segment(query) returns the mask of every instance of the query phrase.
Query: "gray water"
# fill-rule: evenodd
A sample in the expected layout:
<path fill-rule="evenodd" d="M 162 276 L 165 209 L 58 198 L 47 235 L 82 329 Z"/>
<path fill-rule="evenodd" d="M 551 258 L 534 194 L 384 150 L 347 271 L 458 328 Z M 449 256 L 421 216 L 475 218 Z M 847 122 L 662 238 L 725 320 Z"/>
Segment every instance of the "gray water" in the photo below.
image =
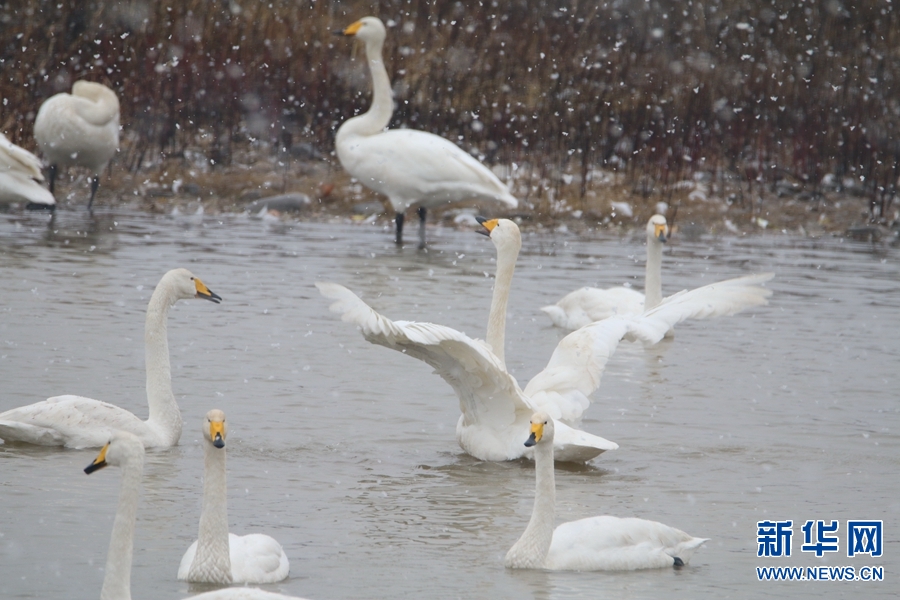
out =
<path fill-rule="evenodd" d="M 66 392 L 107 400 L 146 417 L 142 336 L 146 302 L 163 272 L 185 266 L 225 299 L 222 304 L 182 301 L 169 314 L 174 389 L 186 422 L 180 446 L 148 454 L 136 534 L 132 586 L 134 598 L 179 598 L 208 589 L 175 581 L 179 559 L 198 532 L 202 468 L 200 424 L 209 408 L 222 408 L 228 416 L 229 519 L 232 533 L 266 532 L 281 542 L 291 562 L 291 578 L 269 590 L 316 599 L 395 598 L 705 598 L 887 596 L 898 592 L 900 507 L 900 392 L 900 270 L 897 249 L 834 239 L 810 240 L 774 233 L 752 238 L 676 238 L 665 251 L 664 289 L 668 293 L 751 272 L 776 271 L 771 304 L 734 317 L 680 325 L 675 338 L 653 348 L 622 347 L 608 367 L 583 426 L 621 445 L 588 464 L 557 469 L 558 521 L 606 513 L 657 520 L 710 540 L 686 568 L 623 573 L 548 573 L 505 570 L 501 558 L 521 533 L 530 515 L 534 481 L 530 462 L 484 463 L 462 454 L 453 434 L 460 410 L 454 392 L 422 362 L 364 341 L 356 329 L 330 313 L 312 283 L 321 279 L 346 284 L 388 317 L 441 323 L 483 338 L 491 294 L 494 248 L 488 239 L 464 230 L 432 229 L 430 252 L 393 248 L 390 232 L 370 225 L 273 223 L 240 217 L 166 217 L 124 212 L 102 213 L 90 221 L 83 213 L 61 212 L 51 224 L 46 216 L 0 215 L 0 411 Z M 74 451 L 0 445 L 0 598 L 98 598 L 120 480 L 117 469 L 83 475 L 96 450 Z M 522 386 L 545 364 L 561 335 L 537 309 L 580 285 L 641 284 L 644 252 L 641 236 L 526 231 L 510 305 L 506 360 Z M 884 565 L 884 583 L 757 582 L 755 566 Z M 883 557 L 845 557 L 844 520 L 883 519 L 885 542 Z M 840 520 L 841 551 L 819 559 L 800 551 L 800 525 L 807 519 Z M 791 558 L 757 558 L 756 522 L 794 519 L 794 550 Z"/>

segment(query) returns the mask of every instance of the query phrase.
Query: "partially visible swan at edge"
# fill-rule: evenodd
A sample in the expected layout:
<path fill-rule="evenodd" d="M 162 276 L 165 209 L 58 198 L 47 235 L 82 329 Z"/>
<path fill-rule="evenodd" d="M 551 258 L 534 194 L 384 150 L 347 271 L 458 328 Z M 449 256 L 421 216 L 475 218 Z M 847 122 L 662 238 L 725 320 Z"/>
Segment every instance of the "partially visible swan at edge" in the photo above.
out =
<path fill-rule="evenodd" d="M 219 304 L 221 297 L 209 290 L 203 282 L 186 269 L 174 269 L 164 275 L 151 296 L 148 306 L 145 327 L 146 390 L 150 416 L 145 422 L 127 410 L 105 402 L 73 395 L 56 396 L 41 402 L 13 409 L 0 413 L 0 438 L 8 442 L 23 442 L 48 446 L 63 446 L 71 448 L 101 447 L 108 441 L 112 430 L 125 430 L 138 436 L 146 447 L 169 447 L 178 443 L 182 429 L 182 418 L 172 390 L 167 333 L 167 316 L 170 307 L 179 299 L 202 298 Z"/>
<path fill-rule="evenodd" d="M 539 412 L 533 415 L 530 421 L 531 433 L 524 445 L 534 448 L 534 464 L 536 480 L 534 506 L 531 518 L 523 534 L 505 555 L 505 566 L 510 568 L 587 571 L 610 570 L 633 570 L 687 565 L 694 552 L 708 539 L 694 537 L 682 531 L 657 522 L 638 518 L 621 518 L 610 516 L 599 516 L 563 523 L 554 529 L 555 510 L 554 421 L 547 414 Z"/>
<path fill-rule="evenodd" d="M 455 390 L 460 401 L 461 415 L 456 427 L 457 441 L 468 454 L 483 460 L 513 460 L 530 454 L 521 442 L 521 432 L 536 409 L 546 411 L 557 421 L 556 460 L 584 462 L 607 450 L 618 448 L 617 444 L 578 429 L 583 414 L 590 404 L 590 395 L 598 388 L 605 364 L 622 338 L 637 339 L 650 344 L 658 342 L 673 325 L 691 315 L 691 308 L 679 305 L 678 294 L 656 309 L 636 317 L 617 317 L 598 322 L 570 334 L 560 341 L 546 368 L 532 379 L 523 391 L 505 366 L 504 355 L 506 308 L 516 260 L 521 244 L 519 229 L 514 222 L 505 219 L 481 221 L 497 249 L 497 268 L 486 342 L 471 338 L 449 327 L 421 322 L 393 321 L 379 314 L 346 288 L 334 283 L 315 283 L 321 293 L 332 300 L 331 310 L 342 315 L 342 320 L 356 324 L 368 341 L 402 352 L 427 363 Z"/>
<path fill-rule="evenodd" d="M 228 531 L 226 471 L 226 450 L 227 428 L 224 411 L 213 409 L 208 412 L 202 430 L 205 462 L 204 471 L 204 490 L 198 537 L 183 555 L 178 571 L 177 578 L 184 581 L 222 584 L 241 583 L 273 583 L 285 579 L 289 573 L 289 562 L 280 544 L 270 536 L 262 534 L 236 535 Z"/>
<path fill-rule="evenodd" d="M 382 49 L 386 34 L 384 24 L 376 17 L 366 17 L 335 33 L 355 37 L 363 41 L 373 86 L 372 104 L 367 112 L 347 120 L 339 128 L 336 138 L 336 150 L 341 164 L 349 174 L 371 189 L 388 197 L 395 213 L 396 243 L 401 245 L 405 211 L 412 207 L 418 208 L 420 248 L 425 246 L 425 225 L 427 209 L 457 201 L 470 200 L 499 202 L 511 208 L 517 207 L 518 201 L 491 171 L 470 155 L 448 140 L 433 134 L 413 129 L 386 130 L 393 112 L 391 84 L 382 58 Z"/>
<path fill-rule="evenodd" d="M 572 330 L 613 315 L 639 314 L 655 307 L 662 301 L 661 275 L 662 245 L 667 241 L 668 229 L 665 217 L 655 214 L 647 223 L 647 258 L 645 276 L 645 294 L 627 287 L 616 287 L 604 289 L 586 287 L 573 291 L 554 304 L 540 308 L 551 318 L 555 325 L 565 329 Z M 774 273 L 764 273 L 744 276 L 710 284 L 684 292 L 690 296 L 681 299 L 681 303 L 694 302 L 699 307 L 706 307 L 695 318 L 707 318 L 732 315 L 754 306 L 765 305 L 772 291 L 759 285 L 774 278 Z"/>
<path fill-rule="evenodd" d="M 131 600 L 131 588 L 130 581 L 133 553 L 133 542 L 138 502 L 140 493 L 145 452 L 141 440 L 128 432 L 116 431 L 97 456 L 84 470 L 88 475 L 109 465 L 121 467 L 122 475 L 118 505 L 111 534 L 103 584 L 100 600 Z M 296 597 L 283 595 L 252 588 L 235 588 L 226 590 L 217 590 L 190 597 L 199 600 L 304 600 Z M 155 593 L 149 592 L 147 597 L 156 597 Z"/>
<path fill-rule="evenodd" d="M 34 154 L 14 144 L 4 135 L 0 132 L 0 202 L 5 203 L 23 201 L 51 209 L 56 206 L 53 194 L 39 183 L 45 181 L 41 171 L 41 162 Z"/>
<path fill-rule="evenodd" d="M 77 81 L 73 86 L 71 94 L 59 93 L 44 101 L 39 110 L 34 124 L 34 134 L 45 160 L 50 164 L 49 181 L 50 192 L 53 193 L 58 168 L 74 165 L 86 167 L 92 171 L 91 192 L 88 208 L 90 209 L 99 185 L 99 175 L 117 151 L 119 143 L 119 102 L 114 91 L 102 84 L 86 81 Z"/>

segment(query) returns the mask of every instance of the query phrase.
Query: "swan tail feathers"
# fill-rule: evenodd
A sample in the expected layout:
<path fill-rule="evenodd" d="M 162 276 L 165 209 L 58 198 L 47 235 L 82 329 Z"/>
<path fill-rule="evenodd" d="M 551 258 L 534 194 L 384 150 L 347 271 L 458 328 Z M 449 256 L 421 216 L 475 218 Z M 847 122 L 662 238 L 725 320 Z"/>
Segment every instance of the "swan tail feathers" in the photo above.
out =
<path fill-rule="evenodd" d="M 0 438 L 7 442 L 23 442 L 37 445 L 52 446 L 60 446 L 65 445 L 66 440 L 61 433 L 51 428 L 42 427 L 16 421 L 6 420 L 0 420 Z"/>
<path fill-rule="evenodd" d="M 586 462 L 608 450 L 614 450 L 618 448 L 618 444 L 601 437 L 571 427 L 560 421 L 555 421 L 554 457 L 557 462 Z"/>

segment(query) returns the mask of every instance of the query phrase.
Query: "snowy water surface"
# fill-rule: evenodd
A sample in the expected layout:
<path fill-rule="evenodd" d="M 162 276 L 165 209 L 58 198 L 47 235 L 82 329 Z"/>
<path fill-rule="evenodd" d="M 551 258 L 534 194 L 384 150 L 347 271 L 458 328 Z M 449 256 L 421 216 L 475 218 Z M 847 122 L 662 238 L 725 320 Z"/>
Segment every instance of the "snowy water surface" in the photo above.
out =
<path fill-rule="evenodd" d="M 61 211 L 50 225 L 46 216 L 0 215 L 0 411 L 68 392 L 113 402 L 145 418 L 143 324 L 147 300 L 164 271 L 185 266 L 225 299 L 222 304 L 182 300 L 169 314 L 173 386 L 186 422 L 180 446 L 148 454 L 136 534 L 132 586 L 133 598 L 179 598 L 208 589 L 175 580 L 180 557 L 197 534 L 202 476 L 201 421 L 210 408 L 222 408 L 228 416 L 229 519 L 232 533 L 264 532 L 280 540 L 291 562 L 291 579 L 266 589 L 316 599 L 407 598 L 708 598 L 877 596 L 894 594 L 900 569 L 900 385 L 900 270 L 897 249 L 833 239 L 811 240 L 773 233 L 751 238 L 675 238 L 664 253 L 665 293 L 751 272 L 776 271 L 771 305 L 721 320 L 682 324 L 674 338 L 648 350 L 622 346 L 608 367 L 582 426 L 621 445 L 586 465 L 557 469 L 558 521 L 603 514 L 652 518 L 710 540 L 686 568 L 624 573 L 553 573 L 506 571 L 501 560 L 530 517 L 534 480 L 530 462 L 484 463 L 463 454 L 454 439 L 459 404 L 452 390 L 422 362 L 364 341 L 354 327 L 339 320 L 312 284 L 321 280 L 343 283 L 391 318 L 437 322 L 483 338 L 490 301 L 494 248 L 488 239 L 465 230 L 431 229 L 429 253 L 393 247 L 390 232 L 368 225 L 275 223 L 238 217 L 165 217 L 125 212 L 86 214 Z M 98 598 L 121 474 L 115 469 L 83 475 L 96 450 L 60 450 L 0 445 L 0 598 Z M 514 283 L 507 337 L 507 362 L 522 386 L 545 365 L 561 334 L 538 309 L 581 285 L 643 284 L 642 236 L 526 232 Z M 758 583 L 756 566 L 884 566 L 884 583 Z M 881 558 L 846 557 L 845 520 L 883 519 L 886 544 Z M 757 558 L 757 520 L 794 520 L 794 544 L 791 558 Z M 808 519 L 839 520 L 841 551 L 819 558 L 801 551 L 800 525 Z"/>

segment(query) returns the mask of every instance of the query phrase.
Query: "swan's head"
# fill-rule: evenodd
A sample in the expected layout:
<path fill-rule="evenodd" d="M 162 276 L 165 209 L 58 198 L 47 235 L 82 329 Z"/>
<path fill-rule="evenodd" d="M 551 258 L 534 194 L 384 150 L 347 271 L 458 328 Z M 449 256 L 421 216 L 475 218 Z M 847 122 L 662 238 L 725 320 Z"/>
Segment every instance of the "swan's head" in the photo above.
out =
<path fill-rule="evenodd" d="M 217 448 L 224 448 L 227 435 L 227 427 L 224 412 L 218 409 L 212 409 L 207 413 L 205 422 L 203 428 L 203 434 L 205 439 L 211 443 Z"/>
<path fill-rule="evenodd" d="M 647 232 L 648 240 L 652 239 L 662 243 L 666 243 L 668 238 L 669 231 L 666 219 L 661 215 L 657 214 L 652 216 L 648 222 L 646 230 Z"/>
<path fill-rule="evenodd" d="M 521 248 L 521 238 L 520 231 L 516 223 L 508 219 L 493 219 L 489 220 L 482 217 L 476 217 L 476 219 L 481 225 L 483 229 L 479 230 L 478 233 L 489 236 L 499 251 L 514 248 L 517 253 Z"/>
<path fill-rule="evenodd" d="M 174 289 L 175 293 L 176 299 L 202 298 L 217 303 L 221 302 L 222 298 L 208 289 L 206 285 L 186 269 L 180 268 L 169 271 L 163 278 L 163 281 Z"/>
<path fill-rule="evenodd" d="M 380 44 L 383 43 L 386 37 L 386 30 L 382 21 L 376 17 L 369 16 L 361 19 L 350 25 L 343 30 L 334 32 L 336 34 L 351 37 L 355 37 L 367 44 L 372 42 Z"/>
<path fill-rule="evenodd" d="M 86 474 L 90 474 L 109 465 L 122 466 L 130 462 L 139 461 L 142 466 L 144 454 L 143 444 L 139 438 L 129 432 L 121 431 L 116 431 L 111 437 L 109 442 L 102 448 L 96 458 L 84 470 Z"/>
<path fill-rule="evenodd" d="M 532 447 L 539 443 L 552 443 L 554 435 L 554 423 L 551 417 L 547 414 L 543 412 L 538 412 L 533 415 L 530 422 L 531 426 L 531 433 L 524 445 L 527 447 Z"/>

